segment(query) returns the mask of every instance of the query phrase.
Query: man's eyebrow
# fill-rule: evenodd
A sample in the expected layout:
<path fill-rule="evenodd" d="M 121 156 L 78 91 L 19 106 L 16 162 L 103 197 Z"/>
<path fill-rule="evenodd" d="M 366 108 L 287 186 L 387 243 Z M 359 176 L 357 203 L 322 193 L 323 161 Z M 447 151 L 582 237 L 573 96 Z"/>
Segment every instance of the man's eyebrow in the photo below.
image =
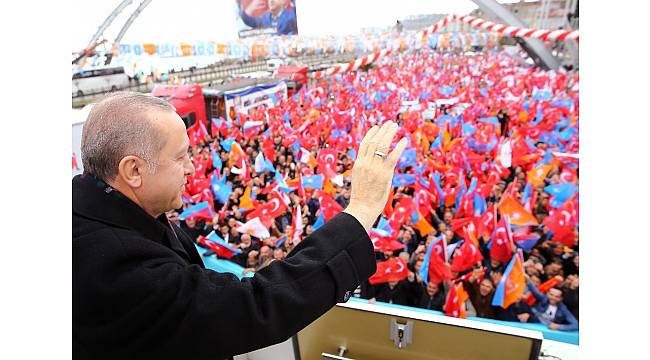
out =
<path fill-rule="evenodd" d="M 186 146 L 184 147 L 176 153 L 179 156 L 181 156 L 188 152 L 188 147 Z"/>

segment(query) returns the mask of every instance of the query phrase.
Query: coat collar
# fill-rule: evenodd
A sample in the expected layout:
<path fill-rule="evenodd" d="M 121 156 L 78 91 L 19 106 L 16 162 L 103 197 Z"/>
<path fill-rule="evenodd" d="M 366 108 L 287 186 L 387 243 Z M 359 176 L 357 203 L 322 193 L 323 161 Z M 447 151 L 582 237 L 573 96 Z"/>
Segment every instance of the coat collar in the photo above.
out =
<path fill-rule="evenodd" d="M 190 257 L 183 247 L 176 233 L 170 224 L 165 213 L 155 219 L 132 201 L 103 181 L 84 173 L 73 178 L 73 196 L 72 211 L 78 215 L 117 227 L 136 231 L 146 238 L 167 246 L 189 261 Z"/>

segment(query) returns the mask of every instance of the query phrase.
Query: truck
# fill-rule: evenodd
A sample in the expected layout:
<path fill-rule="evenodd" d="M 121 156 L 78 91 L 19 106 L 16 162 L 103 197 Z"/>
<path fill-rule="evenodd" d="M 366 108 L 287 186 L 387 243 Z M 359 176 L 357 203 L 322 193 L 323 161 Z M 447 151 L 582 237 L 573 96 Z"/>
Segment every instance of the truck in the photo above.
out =
<path fill-rule="evenodd" d="M 234 120 L 237 112 L 247 113 L 249 109 L 262 105 L 272 108 L 287 98 L 287 84 L 283 79 L 267 78 L 241 78 L 225 83 L 218 83 L 210 82 L 203 86 L 198 84 L 178 85 L 157 85 L 152 92 L 152 96 L 163 98 L 171 103 L 188 128 L 198 122 L 209 128 L 212 118 L 222 118 L 226 120 Z"/>
<path fill-rule="evenodd" d="M 284 79 L 287 84 L 288 90 L 288 95 L 291 96 L 300 90 L 302 86 L 306 85 L 308 80 L 308 73 L 309 69 L 307 66 L 295 65 L 281 65 L 275 73 L 275 79 Z"/>

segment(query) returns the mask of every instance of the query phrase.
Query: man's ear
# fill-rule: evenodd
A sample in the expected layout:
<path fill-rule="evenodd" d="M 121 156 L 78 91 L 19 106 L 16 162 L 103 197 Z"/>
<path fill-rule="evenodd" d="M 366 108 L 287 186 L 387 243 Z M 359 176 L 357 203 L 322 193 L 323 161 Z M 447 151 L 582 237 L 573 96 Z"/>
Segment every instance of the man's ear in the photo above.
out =
<path fill-rule="evenodd" d="M 132 188 L 139 188 L 142 184 L 142 175 L 146 169 L 147 166 L 144 160 L 136 156 L 130 155 L 121 159 L 118 165 L 118 177 L 126 184 Z"/>

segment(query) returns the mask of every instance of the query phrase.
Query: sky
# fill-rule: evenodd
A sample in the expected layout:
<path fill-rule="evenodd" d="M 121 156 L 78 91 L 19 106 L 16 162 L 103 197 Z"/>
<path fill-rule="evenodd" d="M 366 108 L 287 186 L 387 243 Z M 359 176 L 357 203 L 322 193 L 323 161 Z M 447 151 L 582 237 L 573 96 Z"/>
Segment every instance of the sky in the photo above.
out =
<path fill-rule="evenodd" d="M 296 4 L 299 34 L 307 36 L 358 34 L 361 27 L 384 27 L 394 25 L 396 20 L 404 18 L 409 15 L 443 13 L 465 14 L 478 7 L 470 0 L 331 0 L 326 1 L 310 0 L 297 0 Z M 209 41 L 225 41 L 237 39 L 235 0 L 186 0 L 182 1 L 162 0 L 153 0 L 140 14 L 131 26 L 122 40 L 124 44 L 145 43 Z M 70 51 L 78 51 L 86 47 L 97 29 L 111 12 L 123 0 L 69 0 L 68 3 L 75 22 L 74 29 L 68 38 Z M 134 0 L 112 23 L 103 36 L 112 42 L 130 15 L 140 4 L 140 0 Z M 501 4 L 518 0 L 502 0 Z"/>

